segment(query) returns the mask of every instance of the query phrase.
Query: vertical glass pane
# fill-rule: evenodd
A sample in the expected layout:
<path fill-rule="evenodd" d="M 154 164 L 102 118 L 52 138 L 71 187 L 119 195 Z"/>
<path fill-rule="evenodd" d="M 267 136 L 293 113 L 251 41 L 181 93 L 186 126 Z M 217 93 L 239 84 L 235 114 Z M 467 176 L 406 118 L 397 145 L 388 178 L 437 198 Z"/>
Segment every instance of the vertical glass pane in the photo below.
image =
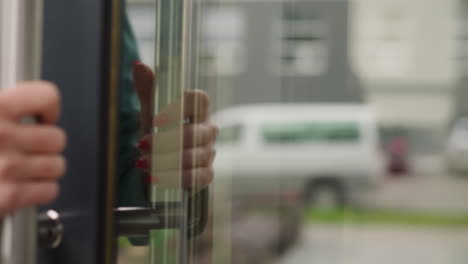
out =
<path fill-rule="evenodd" d="M 121 88 L 122 124 L 133 116 L 133 132 L 121 129 L 131 137 L 133 154 L 122 155 L 122 163 L 132 165 L 120 172 L 119 207 L 139 206 L 139 211 L 118 212 L 122 219 L 144 223 L 135 230 L 126 225 L 119 239 L 119 263 L 225 263 L 229 264 L 370 263 L 465 263 L 468 231 L 468 182 L 465 176 L 468 170 L 468 109 L 466 105 L 466 34 L 467 2 L 440 0 L 418 1 L 384 0 L 291 1 L 219 0 L 128 0 L 126 9 L 135 38 L 129 34 L 122 52 L 128 90 Z M 134 60 L 143 61 L 156 75 L 155 83 L 150 79 L 151 92 L 137 97 L 133 86 L 144 85 L 132 71 L 132 67 L 147 71 L 140 63 L 130 66 Z M 201 139 L 213 124 L 218 127 L 217 137 Z M 201 151 L 190 151 L 202 147 L 216 150 L 216 158 Z M 143 157 L 149 161 L 135 169 L 133 163 Z M 139 144 L 139 151 L 133 147 L 148 135 L 152 142 Z M 198 170 L 187 175 L 187 169 Z M 195 94 L 184 98 L 187 91 Z"/>

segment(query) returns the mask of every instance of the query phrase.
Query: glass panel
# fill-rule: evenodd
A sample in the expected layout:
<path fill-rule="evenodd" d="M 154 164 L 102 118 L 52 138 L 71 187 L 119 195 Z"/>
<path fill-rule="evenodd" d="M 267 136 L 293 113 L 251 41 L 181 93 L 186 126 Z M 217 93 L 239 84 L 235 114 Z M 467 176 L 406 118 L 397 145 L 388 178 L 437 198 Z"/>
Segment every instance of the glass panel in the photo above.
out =
<path fill-rule="evenodd" d="M 332 264 L 403 263 L 454 264 L 465 263 L 468 243 L 468 182 L 466 177 L 468 166 L 467 104 L 465 42 L 468 1 L 427 0 L 423 1 L 383 0 L 302 0 L 298 1 L 228 0 L 128 0 L 126 8 L 136 39 L 129 32 L 123 46 L 123 82 L 121 98 L 121 120 L 123 137 L 128 136 L 132 144 L 122 146 L 121 163 L 129 165 L 120 170 L 119 207 L 139 206 L 141 211 L 119 211 L 120 234 L 118 263 L 184 263 L 271 264 L 328 263 Z M 147 94 L 136 93 L 141 85 L 152 88 Z M 128 223 L 136 219 L 140 226 L 131 230 Z M 143 72 L 131 74 L 133 68 Z M 431 6 L 430 13 L 423 5 Z"/>

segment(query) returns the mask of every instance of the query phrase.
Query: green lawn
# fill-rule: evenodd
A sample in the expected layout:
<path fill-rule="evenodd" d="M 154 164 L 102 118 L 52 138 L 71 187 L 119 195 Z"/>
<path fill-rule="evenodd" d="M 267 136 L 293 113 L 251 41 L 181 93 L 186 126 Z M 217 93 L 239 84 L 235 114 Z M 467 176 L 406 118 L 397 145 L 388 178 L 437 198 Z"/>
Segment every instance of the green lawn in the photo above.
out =
<path fill-rule="evenodd" d="M 384 210 L 348 209 L 323 211 L 310 209 L 306 213 L 305 215 L 308 222 L 323 223 L 335 223 L 342 224 L 346 223 L 353 224 L 366 224 L 389 225 L 404 225 L 419 226 L 442 227 L 468 228 L 468 213 L 464 214 L 434 213 L 411 212 L 394 210 Z"/>

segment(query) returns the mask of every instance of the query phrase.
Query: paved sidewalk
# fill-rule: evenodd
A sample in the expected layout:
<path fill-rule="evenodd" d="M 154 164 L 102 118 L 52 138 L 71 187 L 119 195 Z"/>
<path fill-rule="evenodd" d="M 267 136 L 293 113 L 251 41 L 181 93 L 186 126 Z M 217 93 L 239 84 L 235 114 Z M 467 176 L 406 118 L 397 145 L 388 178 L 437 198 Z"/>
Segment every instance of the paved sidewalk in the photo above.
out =
<path fill-rule="evenodd" d="M 466 264 L 468 257 L 468 230 L 419 228 L 389 227 L 322 225 L 310 225 L 304 233 L 300 244 L 289 252 L 274 264 L 402 264 Z"/>
<path fill-rule="evenodd" d="M 395 209 L 418 211 L 443 212 L 448 213 L 464 213 L 468 214 L 468 177 L 462 177 L 444 174 L 435 174 L 437 175 L 417 176 L 410 175 L 398 178 L 392 178 L 388 179 L 375 190 L 364 197 L 362 204 L 363 206 L 372 208 Z"/>

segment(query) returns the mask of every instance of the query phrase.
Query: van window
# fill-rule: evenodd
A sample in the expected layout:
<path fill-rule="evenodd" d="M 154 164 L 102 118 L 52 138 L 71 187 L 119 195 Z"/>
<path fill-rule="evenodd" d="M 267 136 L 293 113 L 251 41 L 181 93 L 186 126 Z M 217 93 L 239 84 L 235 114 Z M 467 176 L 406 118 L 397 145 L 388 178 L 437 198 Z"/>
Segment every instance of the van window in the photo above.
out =
<path fill-rule="evenodd" d="M 267 123 L 262 126 L 262 134 L 265 141 L 273 144 L 315 142 L 354 142 L 359 140 L 360 134 L 358 124 L 350 122 L 297 122 L 293 123 L 289 122 L 290 123 Z"/>
<path fill-rule="evenodd" d="M 237 143 L 240 141 L 242 132 L 242 126 L 238 124 L 234 125 L 233 125 L 220 128 L 220 130 L 219 134 L 217 138 L 217 144 L 228 144 Z"/>

